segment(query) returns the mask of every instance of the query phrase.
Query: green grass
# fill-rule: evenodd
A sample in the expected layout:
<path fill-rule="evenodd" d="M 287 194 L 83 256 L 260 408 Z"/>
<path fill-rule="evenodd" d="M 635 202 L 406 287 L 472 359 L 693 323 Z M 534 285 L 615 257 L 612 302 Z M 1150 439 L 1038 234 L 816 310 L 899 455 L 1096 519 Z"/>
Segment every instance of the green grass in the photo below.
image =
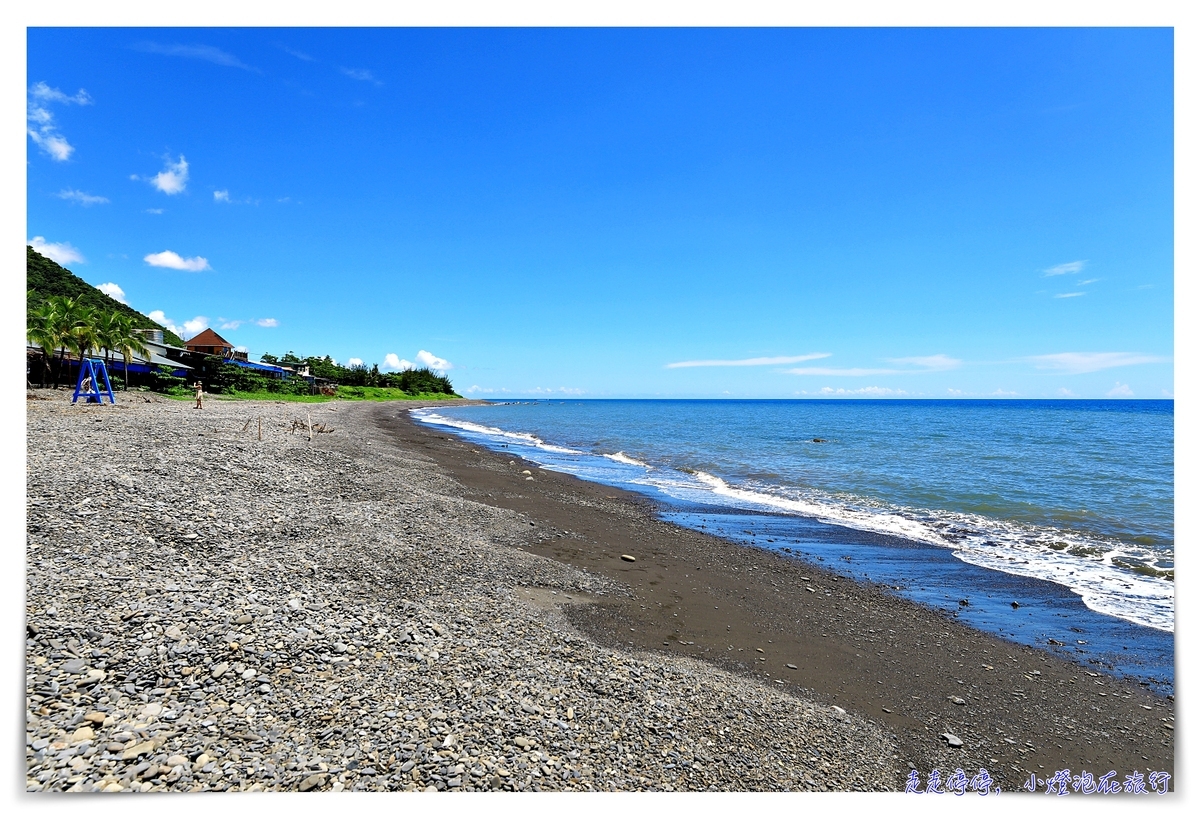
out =
<path fill-rule="evenodd" d="M 264 391 L 244 392 L 238 391 L 227 394 L 213 395 L 206 393 L 205 398 L 219 400 L 249 400 L 295 402 L 304 403 L 322 403 L 332 401 L 336 399 L 330 396 L 318 395 L 292 394 Z"/>
<path fill-rule="evenodd" d="M 391 400 L 439 400 L 460 399 L 460 395 L 449 395 L 442 393 L 425 393 L 414 395 L 410 395 L 396 388 L 386 387 L 358 387 L 338 386 L 338 395 L 339 399 L 380 401 Z"/>
<path fill-rule="evenodd" d="M 339 386 L 336 398 L 322 395 L 301 395 L 263 391 L 249 392 L 236 392 L 229 394 L 205 396 L 220 400 L 251 400 L 297 402 L 302 403 L 322 403 L 338 400 L 361 400 L 380 401 L 403 400 L 436 400 L 457 399 L 461 396 L 437 393 L 410 395 L 396 388 L 376 387 L 353 387 Z M 192 392 L 185 397 L 192 398 Z"/>

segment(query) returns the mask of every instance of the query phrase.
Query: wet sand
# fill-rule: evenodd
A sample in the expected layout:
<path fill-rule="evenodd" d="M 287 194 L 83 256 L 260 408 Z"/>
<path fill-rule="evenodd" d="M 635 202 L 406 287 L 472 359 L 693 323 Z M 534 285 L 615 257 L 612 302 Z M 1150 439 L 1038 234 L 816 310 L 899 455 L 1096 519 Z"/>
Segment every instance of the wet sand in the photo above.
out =
<path fill-rule="evenodd" d="M 942 613 L 896 597 L 882 587 L 857 583 L 820 567 L 662 522 L 652 501 L 641 496 L 537 468 L 535 464 L 495 453 L 411 421 L 406 407 L 382 403 L 374 419 L 396 445 L 423 453 L 463 486 L 464 498 L 526 514 L 532 523 L 524 549 L 627 584 L 630 596 L 567 608 L 570 620 L 593 638 L 610 645 L 685 654 L 872 719 L 898 738 L 896 785 L 902 789 L 911 769 L 917 771 L 923 789 L 930 771 L 940 769 L 943 779 L 959 767 L 970 777 L 983 768 L 1007 791 L 1016 790 L 1033 776 L 1046 780 L 1062 769 L 1101 776 L 1111 770 L 1119 782 L 1134 771 L 1174 773 L 1174 700 L 1082 665 L 974 630 Z M 949 746 L 946 732 L 962 740 L 960 749 Z"/>

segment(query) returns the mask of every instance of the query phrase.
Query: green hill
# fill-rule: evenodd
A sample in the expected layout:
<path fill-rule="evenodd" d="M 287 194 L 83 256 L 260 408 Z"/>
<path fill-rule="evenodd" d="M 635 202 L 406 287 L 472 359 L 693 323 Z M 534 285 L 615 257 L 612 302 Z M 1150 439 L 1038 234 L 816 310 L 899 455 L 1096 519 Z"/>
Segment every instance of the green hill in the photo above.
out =
<path fill-rule="evenodd" d="M 80 302 L 90 307 L 107 312 L 118 312 L 131 317 L 136 328 L 163 330 L 164 343 L 177 346 L 184 346 L 183 340 L 146 316 L 110 297 L 50 259 L 43 256 L 27 244 L 27 314 L 53 295 L 77 298 Z"/>

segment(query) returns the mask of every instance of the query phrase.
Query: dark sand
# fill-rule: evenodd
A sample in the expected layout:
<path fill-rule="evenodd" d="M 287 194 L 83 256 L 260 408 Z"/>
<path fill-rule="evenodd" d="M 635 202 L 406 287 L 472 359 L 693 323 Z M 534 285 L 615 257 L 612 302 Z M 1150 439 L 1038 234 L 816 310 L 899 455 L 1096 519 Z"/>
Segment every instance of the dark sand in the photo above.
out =
<path fill-rule="evenodd" d="M 1045 780 L 1061 769 L 1100 776 L 1114 769 L 1118 782 L 1133 771 L 1174 773 L 1174 702 L 1133 683 L 1114 679 L 1093 669 L 976 631 L 941 613 L 793 559 L 658 521 L 653 503 L 644 497 L 537 468 L 535 464 L 504 456 L 411 421 L 406 408 L 383 403 L 375 416 L 397 445 L 423 452 L 463 486 L 464 498 L 524 513 L 532 522 L 527 550 L 627 583 L 633 596 L 570 609 L 572 622 L 603 644 L 690 655 L 795 692 L 877 721 L 898 737 L 897 787 L 902 789 L 910 769 L 917 769 L 923 787 L 929 770 L 962 768 L 970 778 L 982 767 L 1007 791 L 1015 790 L 1033 774 Z M 963 741 L 963 748 L 953 750 L 940 735 L 949 731 Z"/>

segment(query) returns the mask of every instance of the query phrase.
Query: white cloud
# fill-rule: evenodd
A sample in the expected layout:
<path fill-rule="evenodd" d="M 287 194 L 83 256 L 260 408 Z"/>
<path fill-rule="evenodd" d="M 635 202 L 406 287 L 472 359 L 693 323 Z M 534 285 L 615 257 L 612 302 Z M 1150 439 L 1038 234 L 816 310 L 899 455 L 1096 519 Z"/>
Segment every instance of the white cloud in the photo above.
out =
<path fill-rule="evenodd" d="M 1071 298 L 1078 297 L 1086 295 L 1086 292 L 1073 292 L 1057 294 L 1053 298 Z"/>
<path fill-rule="evenodd" d="M 839 377 L 843 376 L 852 377 L 892 374 L 902 374 L 902 370 L 889 369 L 855 368 L 808 367 L 785 370 L 789 374 L 801 375 L 832 376 Z"/>
<path fill-rule="evenodd" d="M 57 243 L 46 242 L 42 236 L 36 236 L 27 242 L 37 252 L 61 265 L 72 263 L 86 263 L 85 259 L 79 250 L 67 242 Z"/>
<path fill-rule="evenodd" d="M 184 156 L 181 154 L 177 162 L 172 162 L 169 156 L 165 159 L 164 169 L 149 180 L 150 184 L 160 191 L 168 195 L 174 195 L 184 191 L 189 177 L 189 166 Z"/>
<path fill-rule="evenodd" d="M 175 324 L 173 320 L 167 317 L 162 310 L 155 310 L 146 314 L 151 320 L 161 325 L 168 330 L 186 340 L 190 339 L 201 332 L 209 326 L 208 319 L 204 316 L 197 316 L 179 325 Z"/>
<path fill-rule="evenodd" d="M 255 71 L 256 69 L 241 62 L 237 57 L 212 46 L 202 45 L 160 44 L 153 42 L 142 42 L 133 47 L 137 50 L 171 56 L 198 59 L 210 62 L 219 65 Z"/>
<path fill-rule="evenodd" d="M 483 394 L 508 393 L 511 391 L 506 388 L 487 388 L 476 385 L 473 385 L 465 390 L 469 394 Z"/>
<path fill-rule="evenodd" d="M 697 360 L 668 363 L 665 368 L 706 367 L 729 367 L 752 366 L 784 365 L 822 358 L 830 357 L 830 353 L 812 353 L 807 355 L 793 356 L 765 357 L 729 360 Z"/>
<path fill-rule="evenodd" d="M 421 364 L 433 370 L 444 372 L 453 368 L 453 365 L 447 360 L 440 358 L 425 350 L 420 350 L 416 356 L 416 361 Z"/>
<path fill-rule="evenodd" d="M 820 394 L 825 395 L 851 396 L 855 395 L 877 397 L 900 396 L 910 394 L 905 391 L 882 387 L 871 386 L 857 389 L 850 389 L 825 387 L 820 390 Z"/>
<path fill-rule="evenodd" d="M 145 212 L 151 214 L 159 215 L 165 212 L 162 208 L 151 208 L 144 211 Z"/>
<path fill-rule="evenodd" d="M 1075 286 L 1084 286 L 1096 283 L 1103 279 L 1097 278 L 1078 281 Z"/>
<path fill-rule="evenodd" d="M 948 388 L 947 391 L 950 394 L 956 396 L 961 396 L 965 393 L 961 390 L 952 388 Z"/>
<path fill-rule="evenodd" d="M 1114 387 L 1105 394 L 1109 397 L 1133 397 L 1134 393 L 1128 385 L 1117 382 Z"/>
<path fill-rule="evenodd" d="M 49 102 L 56 102 L 69 104 L 90 105 L 93 101 L 89 94 L 82 88 L 73 96 L 68 95 L 56 89 L 50 87 L 44 82 L 40 81 L 30 89 L 30 93 L 34 98 Z"/>
<path fill-rule="evenodd" d="M 577 388 L 560 387 L 556 388 L 550 388 L 536 387 L 527 391 L 528 394 L 561 394 L 580 395 L 585 394 L 585 390 Z"/>
<path fill-rule="evenodd" d="M 74 150 L 65 137 L 48 131 L 47 127 L 37 131 L 29 130 L 28 134 L 39 147 L 56 161 L 66 161 Z"/>
<path fill-rule="evenodd" d="M 1080 272 L 1086 264 L 1086 260 L 1078 260 L 1054 266 L 1043 271 L 1045 277 L 1049 277 L 1067 274 L 1072 274 Z"/>
<path fill-rule="evenodd" d="M 996 389 L 991 395 L 998 397 L 1016 397 L 1019 393 L 1011 391 L 1007 391 L 1000 389 Z"/>
<path fill-rule="evenodd" d="M 405 359 L 401 359 L 394 353 L 388 353 L 385 357 L 384 367 L 390 369 L 400 371 L 409 370 L 415 368 L 413 363 Z"/>
<path fill-rule="evenodd" d="M 1071 390 L 1067 388 L 1063 387 L 1057 390 L 1059 395 L 1066 397 L 1076 397 L 1075 393 Z"/>
<path fill-rule="evenodd" d="M 292 56 L 305 61 L 314 61 L 314 58 L 306 53 L 295 50 L 281 44 L 276 44 L 280 49 Z"/>
<path fill-rule="evenodd" d="M 172 251 L 167 250 L 162 252 L 149 254 L 144 257 L 144 261 L 151 266 L 194 272 L 211 269 L 206 259 L 201 257 L 184 258 Z"/>
<path fill-rule="evenodd" d="M 963 361 L 941 354 L 935 355 L 886 359 L 891 363 L 908 364 L 918 366 L 930 371 L 943 371 L 957 368 L 962 365 Z"/>
<path fill-rule="evenodd" d="M 1024 359 L 1040 369 L 1051 369 L 1066 372 L 1070 374 L 1079 374 L 1117 367 L 1161 362 L 1166 359 L 1156 356 L 1122 352 L 1084 353 L 1067 352 L 1047 355 L 1031 356 Z"/>
<path fill-rule="evenodd" d="M 96 288 L 115 300 L 123 304 L 127 304 L 126 296 L 122 288 L 114 282 L 107 282 L 96 286 Z"/>
<path fill-rule="evenodd" d="M 364 365 L 362 359 L 352 357 L 347 360 L 346 367 L 351 368 Z"/>
<path fill-rule="evenodd" d="M 110 201 L 102 196 L 91 195 L 81 191 L 73 189 L 64 189 L 57 194 L 58 198 L 78 203 L 86 207 L 96 204 L 105 204 Z"/>
<path fill-rule="evenodd" d="M 244 321 L 238 320 L 227 320 L 218 318 L 220 330 L 237 330 Z"/>
<path fill-rule="evenodd" d="M 239 352 L 246 353 L 248 352 L 248 347 L 243 345 L 235 346 L 235 350 Z"/>
<path fill-rule="evenodd" d="M 257 326 L 267 328 L 278 327 L 278 320 L 274 318 L 261 318 L 254 321 Z"/>
<path fill-rule="evenodd" d="M 364 69 L 358 69 L 339 67 L 340 72 L 349 77 L 358 81 L 371 82 L 380 87 L 383 83 L 376 79 L 370 70 Z"/>
<path fill-rule="evenodd" d="M 227 203 L 230 202 L 230 198 L 228 190 L 219 190 L 213 192 L 214 202 L 223 202 Z"/>
<path fill-rule="evenodd" d="M 66 161 L 74 151 L 73 147 L 58 130 L 55 124 L 53 115 L 46 105 L 52 103 L 88 105 L 93 101 L 83 88 L 74 96 L 67 95 L 57 89 L 50 88 L 45 82 L 37 82 L 29 91 L 30 97 L 38 102 L 30 102 L 27 106 L 27 119 L 31 125 L 27 129 L 27 133 L 36 145 L 55 161 Z"/>

